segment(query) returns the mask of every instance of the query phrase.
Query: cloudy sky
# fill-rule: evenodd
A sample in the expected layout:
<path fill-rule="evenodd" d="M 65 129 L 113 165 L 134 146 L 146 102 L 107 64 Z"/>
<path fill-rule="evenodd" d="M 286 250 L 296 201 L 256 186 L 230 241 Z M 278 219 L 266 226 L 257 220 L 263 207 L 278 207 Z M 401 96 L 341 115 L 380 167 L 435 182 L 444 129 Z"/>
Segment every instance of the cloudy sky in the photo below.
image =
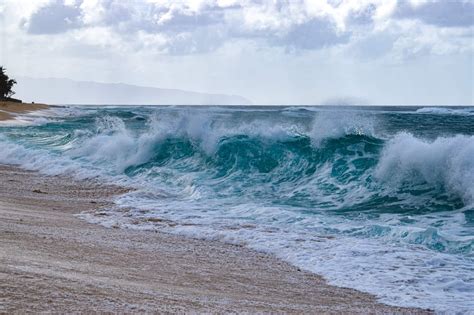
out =
<path fill-rule="evenodd" d="M 102 82 L 120 82 L 145 86 L 242 95 L 257 104 L 310 104 L 351 103 L 419 105 L 474 104 L 474 0 L 291 0 L 287 1 L 177 0 L 0 0 L 0 61 L 13 75 L 43 78 L 52 77 Z"/>

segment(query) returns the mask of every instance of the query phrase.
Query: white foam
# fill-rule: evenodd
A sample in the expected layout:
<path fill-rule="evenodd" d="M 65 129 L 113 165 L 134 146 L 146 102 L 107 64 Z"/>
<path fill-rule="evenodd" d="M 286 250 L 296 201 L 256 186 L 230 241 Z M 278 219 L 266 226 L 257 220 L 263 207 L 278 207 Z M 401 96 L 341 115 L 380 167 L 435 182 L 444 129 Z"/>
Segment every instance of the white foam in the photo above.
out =
<path fill-rule="evenodd" d="M 416 113 L 430 114 L 447 115 L 464 115 L 469 116 L 474 115 L 474 108 L 472 107 L 464 108 L 458 109 L 460 108 L 456 108 L 434 107 L 425 107 L 417 110 L 416 109 Z"/>
<path fill-rule="evenodd" d="M 393 185 L 399 185 L 404 182 L 416 182 L 422 180 L 427 182 L 432 185 L 442 186 L 447 189 L 461 196 L 467 205 L 474 203 L 474 136 L 458 135 L 450 138 L 440 137 L 432 141 L 417 138 L 410 134 L 406 133 L 400 133 L 388 142 L 385 147 L 377 167 L 376 176 L 380 179 Z"/>
<path fill-rule="evenodd" d="M 404 226 L 402 214 L 386 214 L 376 218 L 365 216 L 347 218 L 336 215 L 329 215 L 321 211 L 308 214 L 295 208 L 252 202 L 241 196 L 221 202 L 211 196 L 216 192 L 208 188 L 196 185 L 197 172 L 183 174 L 175 170 L 156 167 L 148 170 L 150 174 L 171 179 L 157 184 L 146 173 L 139 177 L 131 178 L 121 175 L 125 168 L 148 161 L 165 138 L 172 137 L 187 137 L 209 155 L 213 154 L 220 140 L 231 135 L 245 135 L 280 141 L 299 135 L 311 137 L 313 144 L 320 145 L 328 138 L 336 138 L 349 134 L 376 136 L 377 120 L 353 114 L 318 113 L 312 127 L 269 121 L 250 121 L 233 124 L 217 122 L 211 114 L 181 111 L 169 115 L 165 113 L 151 117 L 146 128 L 138 132 L 127 128 L 122 119 L 107 116 L 97 119 L 93 129 L 76 131 L 74 148 L 57 153 L 44 149 L 29 148 L 1 137 L 0 163 L 17 164 L 49 174 L 66 174 L 82 178 L 97 177 L 117 183 L 138 187 L 138 191 L 119 197 L 116 202 L 121 211 L 112 210 L 105 216 L 95 217 L 91 214 L 84 214 L 85 218 L 96 223 L 142 229 L 155 229 L 155 225 L 145 219 L 155 217 L 172 220 L 179 224 L 174 227 L 158 227 L 169 232 L 236 243 L 273 254 L 300 267 L 323 275 L 333 284 L 350 287 L 376 294 L 385 302 L 399 305 L 429 307 L 437 310 L 466 311 L 474 307 L 469 297 L 473 290 L 472 276 L 474 272 L 471 257 L 453 254 L 454 250 L 439 253 L 426 248 L 438 242 L 447 246 L 458 241 L 463 245 L 473 241 L 460 227 L 466 222 L 463 210 L 443 214 L 444 226 L 435 227 L 440 216 L 425 215 L 407 219 L 414 222 Z M 422 179 L 433 185 L 441 185 L 471 203 L 473 199 L 474 149 L 473 136 L 458 136 L 427 141 L 406 133 L 400 133 L 387 142 L 376 170 L 377 179 L 388 187 Z M 320 167 L 312 179 L 299 187 L 286 190 L 287 194 L 317 193 L 321 202 L 343 207 L 368 199 L 371 195 L 365 186 L 354 183 L 341 183 L 331 178 L 332 167 L 328 164 Z M 325 194 L 313 188 L 322 182 L 347 193 Z"/>
<path fill-rule="evenodd" d="M 192 206 L 188 203 L 175 202 L 171 198 L 151 201 L 130 195 L 118 202 L 126 209 L 131 205 L 138 205 L 137 210 L 122 211 L 112 211 L 98 220 L 93 215 L 85 214 L 85 219 L 108 226 L 117 225 L 124 228 L 141 229 L 158 229 L 171 233 L 247 246 L 256 250 L 275 255 L 280 258 L 304 269 L 324 276 L 330 284 L 353 288 L 376 295 L 383 302 L 393 305 L 429 308 L 439 311 L 466 312 L 474 307 L 474 303 L 469 297 L 474 288 L 471 276 L 474 271 L 472 261 L 449 253 L 424 250 L 418 239 L 422 236 L 429 236 L 424 242 L 428 242 L 441 236 L 433 229 L 411 226 L 394 228 L 392 224 L 385 223 L 386 217 L 378 220 L 379 225 L 370 225 L 364 220 L 346 221 L 340 218 L 321 215 L 316 213 L 288 224 L 295 217 L 295 213 L 284 208 L 245 203 L 218 210 L 212 203 L 206 205 L 206 212 L 199 211 L 199 205 Z M 357 236 L 356 230 L 364 231 L 371 228 L 385 231 L 378 237 L 370 238 Z M 157 227 L 145 219 L 155 217 L 174 222 L 173 227 L 161 224 Z M 248 217 L 257 217 L 257 221 L 249 220 Z M 144 222 L 137 225 L 131 219 L 138 221 Z M 428 222 L 417 222 L 424 227 Z M 372 219 L 372 224 L 378 223 Z M 406 241 L 403 245 L 400 240 Z"/>

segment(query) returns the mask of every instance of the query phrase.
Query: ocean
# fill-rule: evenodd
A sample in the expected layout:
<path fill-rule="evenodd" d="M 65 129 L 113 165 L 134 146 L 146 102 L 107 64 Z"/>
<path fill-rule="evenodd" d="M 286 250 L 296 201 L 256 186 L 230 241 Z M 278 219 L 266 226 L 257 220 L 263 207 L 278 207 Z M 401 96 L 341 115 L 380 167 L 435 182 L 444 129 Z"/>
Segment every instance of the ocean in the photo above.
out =
<path fill-rule="evenodd" d="M 380 301 L 393 305 L 429 308 L 439 311 L 474 311 L 474 107 L 373 107 L 223 106 L 66 106 L 24 115 L 17 122 L 0 124 L 0 163 L 14 164 L 50 175 L 62 175 L 131 187 L 130 192 L 117 197 L 113 207 L 77 215 L 83 219 L 109 227 L 152 230 L 237 244 L 274 255 L 303 269 L 322 275 L 330 284 L 353 288 L 376 295 Z"/>

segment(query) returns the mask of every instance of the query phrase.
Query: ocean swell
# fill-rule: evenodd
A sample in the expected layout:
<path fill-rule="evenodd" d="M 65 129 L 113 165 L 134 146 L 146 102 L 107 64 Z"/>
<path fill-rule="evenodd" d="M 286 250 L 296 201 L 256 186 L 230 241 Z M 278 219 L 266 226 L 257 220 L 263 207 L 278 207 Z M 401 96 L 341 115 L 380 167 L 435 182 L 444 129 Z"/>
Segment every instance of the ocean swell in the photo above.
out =
<path fill-rule="evenodd" d="M 269 189 L 259 193 L 287 204 L 319 206 L 329 210 L 336 210 L 373 208 L 371 201 L 377 202 L 376 207 L 382 210 L 394 202 L 410 204 L 420 207 L 424 201 L 419 194 L 424 191 L 429 199 L 436 199 L 435 194 L 448 194 L 450 198 L 460 198 L 466 207 L 474 202 L 474 136 L 461 135 L 425 140 L 404 131 L 383 139 L 377 132 L 378 121 L 373 118 L 355 115 L 348 116 L 324 113 L 315 117 L 306 125 L 275 123 L 271 121 L 259 120 L 239 122 L 230 122 L 208 114 L 184 112 L 169 116 L 150 115 L 140 130 L 132 127 L 122 118 L 107 115 L 93 119 L 93 128 L 70 131 L 62 135 L 56 134 L 43 140 L 35 138 L 35 145 L 29 145 L 28 149 L 3 137 L 4 149 L 0 156 L 0 162 L 20 164 L 38 170 L 47 169 L 49 173 L 60 173 L 83 168 L 82 162 L 99 174 L 130 177 L 131 183 L 142 180 L 159 182 L 164 173 L 172 173 L 178 177 L 195 177 L 192 183 L 205 187 L 208 181 L 217 181 L 229 195 L 236 193 L 234 187 L 251 196 L 258 197 L 254 190 L 263 186 Z M 57 160 L 55 167 L 45 167 L 51 159 Z M 45 144 L 49 144 L 51 150 L 44 149 Z"/>
<path fill-rule="evenodd" d="M 159 229 L 167 232 L 221 240 L 244 245 L 273 254 L 303 268 L 322 274 L 333 284 L 348 286 L 376 294 L 387 303 L 412 306 L 434 307 L 438 310 L 467 309 L 473 304 L 468 300 L 469 290 L 474 290 L 472 259 L 474 215 L 474 134 L 460 134 L 459 130 L 470 131 L 472 125 L 469 116 L 451 115 L 448 124 L 439 124 L 440 119 L 424 119 L 420 113 L 399 111 L 376 114 L 369 112 L 263 109 L 233 109 L 143 108 L 68 109 L 62 119 L 56 117 L 38 125 L 26 127 L 14 126 L 0 128 L 0 163 L 16 164 L 51 175 L 63 174 L 83 178 L 94 178 L 134 188 L 131 192 L 117 198 L 114 207 L 100 214 L 86 213 L 81 217 L 104 225 L 138 229 Z M 420 122 L 429 133 L 425 135 L 415 130 Z"/>

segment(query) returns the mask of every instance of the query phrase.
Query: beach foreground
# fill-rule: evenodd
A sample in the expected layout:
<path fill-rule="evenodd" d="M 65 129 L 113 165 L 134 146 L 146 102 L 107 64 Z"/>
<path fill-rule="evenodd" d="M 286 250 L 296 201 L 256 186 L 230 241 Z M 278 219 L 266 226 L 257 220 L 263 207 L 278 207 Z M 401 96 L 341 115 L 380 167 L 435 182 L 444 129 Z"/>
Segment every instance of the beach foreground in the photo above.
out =
<path fill-rule="evenodd" d="M 49 106 L 44 104 L 28 103 L 19 103 L 4 101 L 0 101 L 0 121 L 9 120 L 14 119 L 15 116 L 19 114 L 24 114 L 30 112 L 49 108 Z"/>
<path fill-rule="evenodd" d="M 190 239 L 161 233 L 106 228 L 86 222 L 73 216 L 79 212 L 107 206 L 109 197 L 124 192 L 122 188 L 75 181 L 68 178 L 43 176 L 38 173 L 0 165 L 0 313 L 56 311 L 60 312 L 97 311 L 149 312 L 154 311 L 203 311 L 339 313 L 385 313 L 390 312 L 429 313 L 423 310 L 392 307 L 378 303 L 373 296 L 353 290 L 331 286 L 318 276 L 298 269 L 273 257 L 240 247 L 216 242 Z"/>

